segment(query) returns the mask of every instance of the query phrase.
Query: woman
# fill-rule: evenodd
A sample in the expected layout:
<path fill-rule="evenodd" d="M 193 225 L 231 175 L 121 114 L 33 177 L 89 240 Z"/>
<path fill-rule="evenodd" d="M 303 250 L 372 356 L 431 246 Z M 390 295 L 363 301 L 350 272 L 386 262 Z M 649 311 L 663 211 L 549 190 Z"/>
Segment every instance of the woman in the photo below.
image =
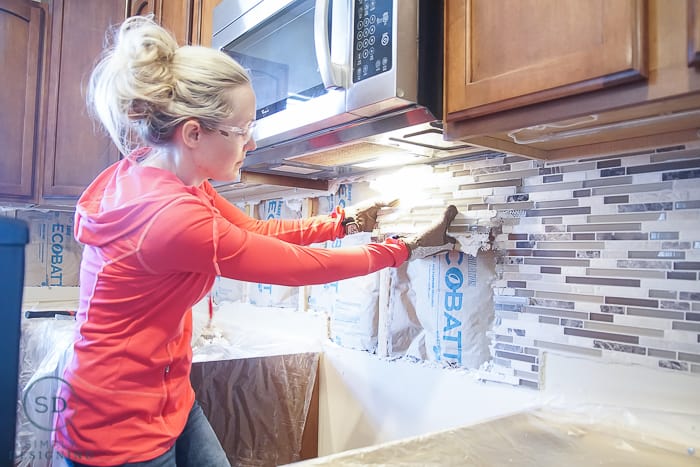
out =
<path fill-rule="evenodd" d="M 133 17 L 124 22 L 91 76 L 88 101 L 113 140 L 126 157 L 101 173 L 82 195 L 76 208 L 75 237 L 85 246 L 81 266 L 78 328 L 72 360 L 67 364 L 60 394 L 66 408 L 57 415 L 54 447 L 71 465 L 208 466 L 229 465 L 218 441 L 195 399 L 189 379 L 191 361 L 192 305 L 204 297 L 218 275 L 241 280 L 293 286 L 323 283 L 363 275 L 388 267 L 397 267 L 407 260 L 452 248 L 454 241 L 445 233 L 457 210 L 450 206 L 441 222 L 414 239 L 390 239 L 380 244 L 327 250 L 301 246 L 345 236 L 345 213 L 340 209 L 331 215 L 299 220 L 261 221 L 250 218 L 217 194 L 207 179 L 236 180 L 246 152 L 256 148 L 252 134 L 256 101 L 248 76 L 239 64 L 222 52 L 202 47 L 178 47 L 173 38 L 149 18 Z M 358 220 L 363 230 L 373 230 L 377 206 L 361 213 Z"/>

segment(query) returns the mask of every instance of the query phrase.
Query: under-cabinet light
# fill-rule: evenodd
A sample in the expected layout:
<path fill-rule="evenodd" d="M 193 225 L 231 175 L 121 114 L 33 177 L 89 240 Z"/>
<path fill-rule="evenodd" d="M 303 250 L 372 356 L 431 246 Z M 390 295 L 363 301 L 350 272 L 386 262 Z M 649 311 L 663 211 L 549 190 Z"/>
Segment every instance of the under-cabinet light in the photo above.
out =
<path fill-rule="evenodd" d="M 700 108 L 674 113 L 656 115 L 642 118 L 611 123 L 576 129 L 567 129 L 572 127 L 589 123 L 598 120 L 598 115 L 590 115 L 578 120 L 572 120 L 570 124 L 561 123 L 543 124 L 519 129 L 508 132 L 508 136 L 517 144 L 528 144 L 546 142 L 590 135 L 604 131 L 642 126 L 660 122 L 666 122 L 678 119 L 697 116 L 700 117 Z M 535 134 L 532 138 L 521 139 L 518 135 L 526 132 L 531 132 Z M 555 131 L 560 129 L 565 129 L 564 131 Z"/>

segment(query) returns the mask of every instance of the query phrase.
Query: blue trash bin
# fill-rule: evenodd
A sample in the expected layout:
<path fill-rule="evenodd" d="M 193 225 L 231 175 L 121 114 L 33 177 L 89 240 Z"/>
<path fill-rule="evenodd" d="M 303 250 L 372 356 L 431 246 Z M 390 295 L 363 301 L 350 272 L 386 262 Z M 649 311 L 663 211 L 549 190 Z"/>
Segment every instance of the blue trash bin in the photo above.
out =
<path fill-rule="evenodd" d="M 12 465 L 14 459 L 19 355 L 21 328 L 21 308 L 24 279 L 25 247 L 28 242 L 28 228 L 26 222 L 6 217 L 0 217 L 0 298 L 2 314 L 2 323 L 0 323 L 0 379 L 0 465 Z"/>

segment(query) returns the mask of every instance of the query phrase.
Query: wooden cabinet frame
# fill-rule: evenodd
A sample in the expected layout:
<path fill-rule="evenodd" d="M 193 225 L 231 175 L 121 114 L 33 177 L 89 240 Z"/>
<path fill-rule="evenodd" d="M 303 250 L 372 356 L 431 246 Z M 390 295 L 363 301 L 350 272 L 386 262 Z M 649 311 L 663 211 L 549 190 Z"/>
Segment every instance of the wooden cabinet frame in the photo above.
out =
<path fill-rule="evenodd" d="M 700 0 L 688 0 L 688 62 L 689 66 L 700 67 Z"/>

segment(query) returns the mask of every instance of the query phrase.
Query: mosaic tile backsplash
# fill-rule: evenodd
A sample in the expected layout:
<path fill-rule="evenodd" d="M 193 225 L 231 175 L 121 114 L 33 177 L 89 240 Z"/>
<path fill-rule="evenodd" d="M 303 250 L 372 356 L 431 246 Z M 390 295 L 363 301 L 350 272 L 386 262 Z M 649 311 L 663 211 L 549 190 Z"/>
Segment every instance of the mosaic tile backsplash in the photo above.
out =
<path fill-rule="evenodd" d="M 492 337 L 492 372 L 500 373 L 511 383 L 538 388 L 543 351 L 563 353 L 610 362 L 638 364 L 669 371 L 700 375 L 700 179 L 700 151 L 676 147 L 649 152 L 580 160 L 549 162 L 493 153 L 488 159 L 434 168 L 437 184 L 429 189 L 433 198 L 455 203 L 471 225 L 481 229 L 488 226 L 496 234 L 493 246 L 499 253 L 495 291 L 495 324 Z"/>

